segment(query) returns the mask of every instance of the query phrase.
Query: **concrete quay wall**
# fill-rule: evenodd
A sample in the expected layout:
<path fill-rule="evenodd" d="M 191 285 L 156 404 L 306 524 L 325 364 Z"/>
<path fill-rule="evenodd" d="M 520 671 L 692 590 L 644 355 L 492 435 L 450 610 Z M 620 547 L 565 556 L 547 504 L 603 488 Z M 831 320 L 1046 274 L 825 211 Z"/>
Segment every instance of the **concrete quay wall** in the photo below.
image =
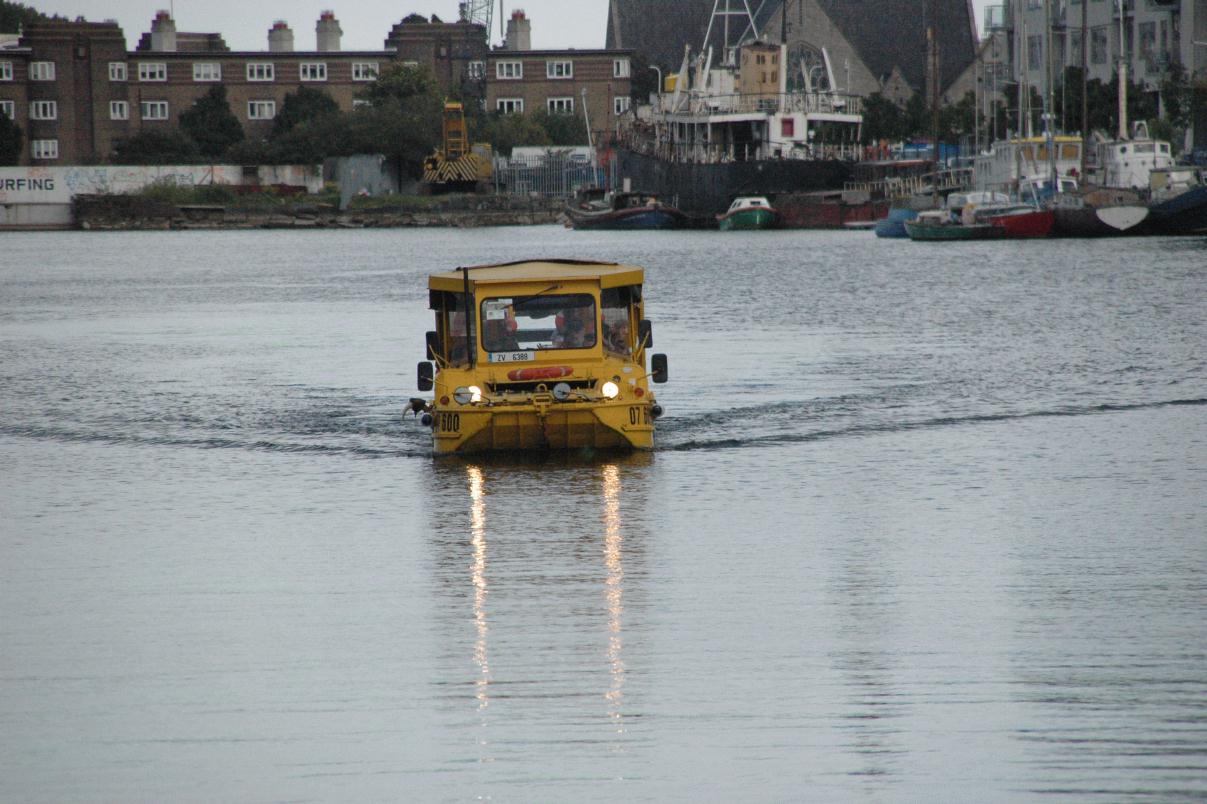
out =
<path fill-rule="evenodd" d="M 501 196 L 487 196 L 480 199 L 457 199 L 418 208 L 401 206 L 340 211 L 329 205 L 299 203 L 282 209 L 247 209 L 217 205 L 177 205 L 135 196 L 117 195 L 78 195 L 73 202 L 74 228 L 93 231 L 132 230 L 305 228 L 471 227 L 552 224 L 560 221 L 564 205 L 559 201 Z"/>

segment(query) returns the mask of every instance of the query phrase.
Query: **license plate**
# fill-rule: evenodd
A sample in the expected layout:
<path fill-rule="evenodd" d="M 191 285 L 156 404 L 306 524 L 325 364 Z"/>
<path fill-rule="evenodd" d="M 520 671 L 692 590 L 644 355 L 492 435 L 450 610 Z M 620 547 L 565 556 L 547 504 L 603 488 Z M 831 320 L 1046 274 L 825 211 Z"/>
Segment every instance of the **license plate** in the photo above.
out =
<path fill-rule="evenodd" d="M 535 353 L 532 351 L 519 351 L 515 352 L 499 352 L 489 353 L 489 363 L 507 363 L 531 361 L 535 360 Z"/>

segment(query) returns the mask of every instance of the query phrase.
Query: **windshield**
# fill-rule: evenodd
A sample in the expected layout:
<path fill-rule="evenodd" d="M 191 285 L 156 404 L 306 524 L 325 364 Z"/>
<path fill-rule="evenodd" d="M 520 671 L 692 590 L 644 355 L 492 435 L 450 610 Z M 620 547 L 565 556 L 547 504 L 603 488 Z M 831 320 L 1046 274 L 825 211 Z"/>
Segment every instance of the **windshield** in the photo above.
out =
<path fill-rule="evenodd" d="M 488 352 L 528 351 L 595 347 L 596 343 L 596 308 L 594 298 L 588 294 L 539 294 L 528 296 L 501 297 L 486 299 L 481 304 L 481 317 L 483 324 L 483 347 Z"/>

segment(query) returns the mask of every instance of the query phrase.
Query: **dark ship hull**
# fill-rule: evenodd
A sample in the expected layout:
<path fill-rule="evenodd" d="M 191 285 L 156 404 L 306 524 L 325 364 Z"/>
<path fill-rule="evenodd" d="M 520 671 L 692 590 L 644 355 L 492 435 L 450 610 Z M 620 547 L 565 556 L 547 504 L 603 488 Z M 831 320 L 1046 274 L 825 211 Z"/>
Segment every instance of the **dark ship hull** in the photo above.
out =
<path fill-rule="evenodd" d="M 872 220 L 872 214 L 844 210 L 841 202 L 822 204 L 815 194 L 824 191 L 840 191 L 852 175 L 853 163 L 839 160 L 809 160 L 787 159 L 702 163 L 668 161 L 619 147 L 616 151 L 619 181 L 630 180 L 631 186 L 650 190 L 696 220 L 715 223 L 716 216 L 726 212 L 736 196 L 764 196 L 770 198 L 783 217 L 783 226 L 806 228 L 841 227 L 846 220 Z"/>
<path fill-rule="evenodd" d="M 1171 199 L 1151 204 L 1149 210 L 1148 225 L 1154 233 L 1166 235 L 1198 235 L 1207 234 L 1207 186 L 1199 185 Z"/>

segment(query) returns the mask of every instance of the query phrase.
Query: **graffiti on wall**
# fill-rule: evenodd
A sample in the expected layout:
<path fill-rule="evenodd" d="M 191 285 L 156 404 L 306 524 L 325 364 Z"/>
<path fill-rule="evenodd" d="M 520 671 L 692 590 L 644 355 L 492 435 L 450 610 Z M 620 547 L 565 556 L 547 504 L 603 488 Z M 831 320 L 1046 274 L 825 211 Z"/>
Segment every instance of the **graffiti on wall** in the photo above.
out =
<path fill-rule="evenodd" d="M 136 192 L 154 184 L 189 186 L 211 184 L 282 184 L 307 187 L 308 192 L 318 192 L 322 187 L 321 168 L 305 166 L 262 166 L 253 176 L 245 176 L 241 166 L 186 165 L 182 166 L 66 166 L 62 167 L 0 168 L 0 204 L 69 204 L 76 194 L 107 194 Z"/>

